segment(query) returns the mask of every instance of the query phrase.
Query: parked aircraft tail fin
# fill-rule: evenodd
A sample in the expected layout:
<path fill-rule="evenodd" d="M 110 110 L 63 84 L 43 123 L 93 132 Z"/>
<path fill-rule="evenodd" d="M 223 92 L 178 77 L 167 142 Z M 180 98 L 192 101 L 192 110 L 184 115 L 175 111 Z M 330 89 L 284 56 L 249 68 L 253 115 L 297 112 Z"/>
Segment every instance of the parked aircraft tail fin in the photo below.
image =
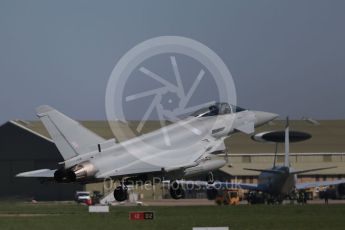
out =
<path fill-rule="evenodd" d="M 63 158 L 67 160 L 81 154 L 87 153 L 89 151 L 89 147 L 96 145 L 105 141 L 104 139 L 87 129 L 77 122 L 49 106 L 44 105 L 36 108 L 37 115 L 40 119 L 49 133 L 54 142 Z"/>
<path fill-rule="evenodd" d="M 286 167 L 290 167 L 289 154 L 290 154 L 289 151 L 290 151 L 289 148 L 290 143 L 289 136 L 290 135 L 289 130 L 289 117 L 286 118 L 285 136 L 285 153 L 284 166 Z"/>

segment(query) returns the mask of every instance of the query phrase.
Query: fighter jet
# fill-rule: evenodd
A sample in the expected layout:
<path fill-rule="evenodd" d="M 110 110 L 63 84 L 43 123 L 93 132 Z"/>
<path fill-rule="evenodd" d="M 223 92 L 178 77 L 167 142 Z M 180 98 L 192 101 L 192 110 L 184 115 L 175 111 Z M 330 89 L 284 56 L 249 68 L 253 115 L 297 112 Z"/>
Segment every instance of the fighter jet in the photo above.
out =
<path fill-rule="evenodd" d="M 37 115 L 44 125 L 65 161 L 59 163 L 60 167 L 56 169 L 41 169 L 17 174 L 16 177 L 34 177 L 43 180 L 52 180 L 59 183 L 91 183 L 111 178 L 122 182 L 114 191 L 114 196 L 117 201 L 124 201 L 129 197 L 124 179 L 131 179 L 141 181 L 162 175 L 166 179 L 173 180 L 180 179 L 190 176 L 211 171 L 223 167 L 226 163 L 226 159 L 215 157 L 214 153 L 225 152 L 224 139 L 238 131 L 248 134 L 253 133 L 255 127 L 262 125 L 276 118 L 276 114 L 258 111 L 251 111 L 226 103 L 214 103 L 198 111 L 183 119 L 152 132 L 125 141 L 119 142 L 114 139 L 106 140 L 82 126 L 82 125 L 51 107 L 46 105 L 37 108 Z"/>
<path fill-rule="evenodd" d="M 284 164 L 280 166 L 276 166 L 276 154 L 274 160 L 273 167 L 268 169 L 253 169 L 245 168 L 248 170 L 260 172 L 258 179 L 258 184 L 222 182 L 216 182 L 208 185 L 204 184 L 208 189 L 208 198 L 214 198 L 220 189 L 229 188 L 239 188 L 247 190 L 263 192 L 265 195 L 266 202 L 271 203 L 280 203 L 288 196 L 294 196 L 296 191 L 312 188 L 337 185 L 345 183 L 345 180 L 321 181 L 315 182 L 297 183 L 297 177 L 299 174 L 316 171 L 330 169 L 335 167 L 316 168 L 304 170 L 296 170 L 290 166 L 289 157 L 289 148 L 290 138 L 293 141 L 302 141 L 311 137 L 309 134 L 296 131 L 289 132 L 289 122 L 287 118 L 285 132 L 281 131 L 265 132 L 252 136 L 252 139 L 259 141 L 280 142 L 285 142 L 285 153 Z"/>

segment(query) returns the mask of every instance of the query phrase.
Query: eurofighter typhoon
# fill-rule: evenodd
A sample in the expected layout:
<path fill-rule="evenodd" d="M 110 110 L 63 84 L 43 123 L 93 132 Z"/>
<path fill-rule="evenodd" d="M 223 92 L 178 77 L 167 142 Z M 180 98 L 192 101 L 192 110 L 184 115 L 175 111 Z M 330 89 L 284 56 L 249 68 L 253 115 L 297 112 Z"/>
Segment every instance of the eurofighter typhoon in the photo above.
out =
<path fill-rule="evenodd" d="M 77 122 L 49 106 L 44 105 L 37 108 L 37 115 L 44 125 L 64 160 L 57 169 L 41 169 L 17 174 L 17 177 L 33 177 L 43 180 L 52 180 L 58 183 L 92 183 L 110 178 L 122 181 L 129 178 L 140 181 L 144 181 L 155 176 L 170 180 L 172 184 L 177 180 L 203 173 L 208 173 L 222 167 L 226 164 L 226 159 L 216 157 L 215 154 L 227 152 L 223 140 L 238 131 L 248 134 L 253 133 L 255 127 L 262 125 L 276 118 L 276 114 L 258 111 L 252 111 L 224 103 L 213 103 L 205 108 L 197 111 L 184 119 L 154 131 L 119 143 L 114 139 L 106 140 L 87 129 Z M 128 197 L 126 183 L 122 183 L 114 191 L 114 198 L 118 201 L 125 201 Z M 174 196 L 179 194 L 170 194 Z"/>

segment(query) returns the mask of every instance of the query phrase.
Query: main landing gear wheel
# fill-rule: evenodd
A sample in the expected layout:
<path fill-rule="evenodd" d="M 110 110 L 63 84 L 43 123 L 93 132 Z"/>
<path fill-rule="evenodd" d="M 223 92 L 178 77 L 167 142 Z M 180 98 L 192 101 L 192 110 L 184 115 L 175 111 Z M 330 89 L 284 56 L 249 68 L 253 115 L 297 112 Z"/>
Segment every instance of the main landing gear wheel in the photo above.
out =
<path fill-rule="evenodd" d="M 170 194 L 173 199 L 181 199 L 185 197 L 185 192 L 182 186 L 182 185 L 175 181 L 172 181 L 170 184 Z"/>
<path fill-rule="evenodd" d="M 120 202 L 124 201 L 128 199 L 128 191 L 127 187 L 122 186 L 118 186 L 114 191 L 114 197 L 116 201 Z"/>

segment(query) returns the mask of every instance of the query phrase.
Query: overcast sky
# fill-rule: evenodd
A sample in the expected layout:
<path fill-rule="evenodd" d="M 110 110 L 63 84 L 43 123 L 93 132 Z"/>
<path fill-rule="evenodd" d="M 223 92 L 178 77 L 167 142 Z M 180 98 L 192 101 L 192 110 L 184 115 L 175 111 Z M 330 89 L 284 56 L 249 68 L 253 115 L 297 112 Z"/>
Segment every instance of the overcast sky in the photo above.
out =
<path fill-rule="evenodd" d="M 105 119 L 104 97 L 108 78 L 117 61 L 130 49 L 137 44 L 152 37 L 167 35 L 185 36 L 199 41 L 211 48 L 222 58 L 230 70 L 236 84 L 238 104 L 248 108 L 273 112 L 298 118 L 308 116 L 318 119 L 345 119 L 345 27 L 345 1 L 337 0 L 256 1 L 160 1 L 81 1 L 30 1 L 0 0 L 0 124 L 10 119 L 35 119 L 34 107 L 43 104 L 50 104 L 72 117 L 83 120 L 96 119 Z"/>

